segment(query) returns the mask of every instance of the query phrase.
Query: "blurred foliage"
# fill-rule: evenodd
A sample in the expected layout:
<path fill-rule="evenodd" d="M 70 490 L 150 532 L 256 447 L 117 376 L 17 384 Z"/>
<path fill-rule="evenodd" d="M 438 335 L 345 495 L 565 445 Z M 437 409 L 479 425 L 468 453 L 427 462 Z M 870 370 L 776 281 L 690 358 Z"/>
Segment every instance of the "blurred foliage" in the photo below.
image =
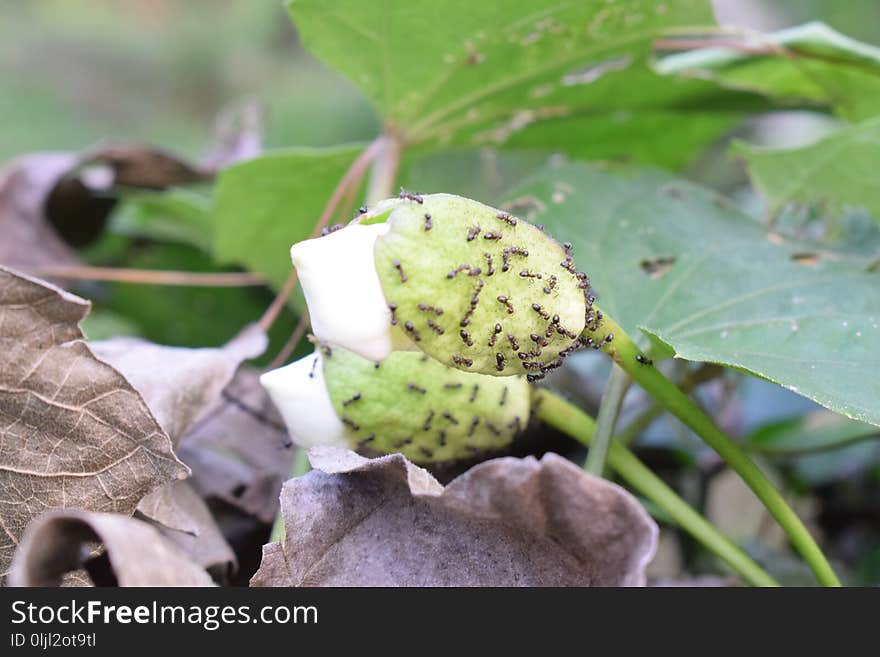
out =
<path fill-rule="evenodd" d="M 79 150 L 103 139 L 141 140 L 174 148 L 184 154 L 195 155 L 210 141 L 213 120 L 221 108 L 246 96 L 257 96 L 269 111 L 268 145 L 296 144 L 317 146 L 367 139 L 377 132 L 378 120 L 365 100 L 344 78 L 326 69 L 301 49 L 297 36 L 280 3 L 237 0 L 38 0 L 32 1 L 0 0 L 0 159 L 35 150 Z"/>
<path fill-rule="evenodd" d="M 771 31 L 817 20 L 825 22 L 834 28 L 854 38 L 880 45 L 880 34 L 876 28 L 880 23 L 880 4 L 873 0 L 847 0 L 843 3 L 839 0 L 714 0 L 719 22 L 723 24 L 736 24 L 764 31 Z"/>

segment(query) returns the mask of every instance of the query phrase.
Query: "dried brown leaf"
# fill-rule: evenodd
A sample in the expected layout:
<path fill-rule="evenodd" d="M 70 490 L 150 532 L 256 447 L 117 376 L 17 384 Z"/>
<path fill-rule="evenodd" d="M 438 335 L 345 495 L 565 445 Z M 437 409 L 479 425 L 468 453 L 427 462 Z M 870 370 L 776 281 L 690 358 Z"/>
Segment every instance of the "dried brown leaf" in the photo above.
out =
<path fill-rule="evenodd" d="M 160 189 L 210 180 L 214 174 L 212 167 L 191 165 L 172 154 L 144 145 L 104 144 L 81 153 L 36 153 L 22 156 L 12 161 L 0 171 L 0 264 L 26 271 L 48 266 L 76 265 L 81 263 L 71 246 L 88 243 L 100 234 L 116 202 L 112 189 L 121 186 L 144 189 Z M 226 153 L 230 159 L 235 156 L 235 152 Z"/>
<path fill-rule="evenodd" d="M 0 575 L 7 573 L 13 550 L 28 522 L 47 509 L 74 508 L 130 514 L 145 495 L 162 484 L 186 476 L 187 468 L 174 456 L 170 440 L 152 414 L 141 396 L 116 369 L 98 359 L 83 341 L 78 322 L 88 313 L 89 303 L 56 287 L 0 267 Z"/>
<path fill-rule="evenodd" d="M 91 344 L 97 355 L 120 370 L 143 397 L 176 446 L 183 435 L 221 399 L 221 394 L 243 361 L 261 355 L 268 342 L 265 333 L 255 325 L 247 328 L 238 336 L 222 347 L 193 349 L 158 345 L 138 338 L 117 338 Z M 139 513 L 156 524 L 163 533 L 201 565 L 207 568 L 217 566 L 222 573 L 235 567 L 235 556 L 223 537 L 206 505 L 187 482 L 172 482 L 155 490 L 141 500 L 137 508 Z M 245 433 L 235 436 L 239 443 L 249 440 Z"/>
<path fill-rule="evenodd" d="M 112 168 L 114 185 L 150 189 L 163 189 L 174 186 L 190 184 L 210 180 L 214 173 L 188 163 L 171 153 L 154 147 L 137 144 L 108 144 L 99 146 L 86 153 L 83 157 L 83 164 L 103 164 Z"/>
<path fill-rule="evenodd" d="M 314 448 L 309 455 L 316 470 L 287 482 L 281 492 L 286 532 L 285 542 L 266 545 L 261 566 L 251 582 L 255 586 L 616 586 L 644 585 L 645 569 L 656 548 L 657 526 L 632 496 L 618 486 L 587 474 L 558 455 L 546 454 L 541 460 L 504 458 L 483 462 L 443 487 L 431 475 L 398 454 L 371 460 L 334 448 Z"/>
<path fill-rule="evenodd" d="M 258 326 L 252 325 L 221 348 L 187 348 L 158 345 L 139 338 L 123 337 L 92 343 L 91 347 L 97 356 L 117 368 L 144 398 L 154 415 L 170 437 L 175 446 L 198 418 L 206 412 L 217 401 L 243 361 L 261 355 L 267 346 L 267 336 Z"/>
<path fill-rule="evenodd" d="M 65 243 L 46 219 L 45 208 L 48 197 L 57 184 L 79 161 L 78 156 L 65 153 L 39 153 L 21 157 L 9 163 L 0 173 L 0 258 L 0 264 L 21 267 L 35 267 L 47 265 L 72 265 L 80 263 L 72 248 Z"/>
<path fill-rule="evenodd" d="M 51 512 L 43 515 L 29 527 L 15 555 L 8 583 L 13 586 L 58 586 L 65 574 L 82 567 L 94 551 L 93 543 L 103 544 L 115 582 L 124 587 L 145 586 L 211 586 L 213 582 L 210 576 L 147 523 L 118 514 L 94 513 L 70 510 Z"/>
<path fill-rule="evenodd" d="M 242 367 L 224 391 L 223 395 L 181 441 L 179 452 L 180 457 L 192 470 L 191 482 L 205 499 L 219 499 L 266 523 L 271 523 L 278 511 L 278 497 L 283 482 L 290 472 L 295 452 L 281 418 L 259 381 L 257 371 Z"/>
<path fill-rule="evenodd" d="M 66 572 L 62 578 L 60 586 L 72 588 L 81 588 L 94 586 L 94 583 L 85 569 L 78 569 L 67 573 Z"/>
<path fill-rule="evenodd" d="M 188 555 L 191 560 L 202 567 L 216 572 L 221 578 L 233 571 L 236 566 L 236 556 L 219 529 L 207 505 L 191 486 L 189 481 L 177 481 L 159 488 L 161 495 L 156 499 L 161 506 L 159 510 L 144 508 L 144 502 L 155 497 L 154 493 L 144 499 L 138 509 L 148 520 L 153 521 L 157 530 L 167 539 Z M 170 517 L 171 522 L 156 522 L 151 519 Z"/>

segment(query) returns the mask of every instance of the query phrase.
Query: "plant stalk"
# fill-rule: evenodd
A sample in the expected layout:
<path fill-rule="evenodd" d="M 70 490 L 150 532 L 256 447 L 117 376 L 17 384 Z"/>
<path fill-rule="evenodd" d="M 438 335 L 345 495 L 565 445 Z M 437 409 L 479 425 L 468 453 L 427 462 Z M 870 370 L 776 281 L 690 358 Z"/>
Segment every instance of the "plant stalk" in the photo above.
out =
<path fill-rule="evenodd" d="M 18 269 L 23 273 L 37 277 L 70 280 L 100 281 L 151 285 L 205 287 L 230 287 L 263 286 L 268 283 L 262 276 L 248 272 L 197 272 L 99 267 L 75 265 L 45 265 L 34 267 L 26 267 Z"/>
<path fill-rule="evenodd" d="M 825 586 L 841 586 L 839 581 L 823 553 L 802 522 L 762 471 L 752 462 L 743 449 L 722 432 L 708 416 L 686 395 L 670 381 L 644 356 L 639 348 L 626 332 L 607 315 L 603 315 L 600 325 L 589 337 L 602 345 L 602 349 L 647 392 L 668 411 L 689 427 L 722 457 L 724 461 L 739 475 L 758 497 L 784 530 L 792 544 L 808 564 L 821 584 Z M 613 339 L 605 342 L 606 335 L 613 335 Z"/>
<path fill-rule="evenodd" d="M 321 214 L 313 228 L 310 238 L 316 238 L 329 223 L 340 202 L 350 188 L 359 186 L 367 169 L 383 148 L 383 137 L 379 137 L 368 145 L 353 162 L 339 182 L 328 200 Z M 298 283 L 297 269 L 293 268 L 272 303 L 267 309 L 257 323 L 264 331 L 268 331 L 274 323 Z"/>
<path fill-rule="evenodd" d="M 368 207 L 392 195 L 401 156 L 401 146 L 398 140 L 392 135 L 384 135 L 377 140 L 381 144 L 372 165 L 366 197 L 366 203 Z"/>
<path fill-rule="evenodd" d="M 639 460 L 633 453 L 615 441 L 610 441 L 606 463 L 633 489 L 649 500 L 667 514 L 672 520 L 723 561 L 747 582 L 756 586 L 778 586 L 777 582 L 742 550 L 707 521 L 672 489 Z M 533 404 L 537 417 L 547 424 L 563 432 L 592 449 L 595 421 L 580 409 L 545 389 L 536 389 L 533 395 Z"/>
<path fill-rule="evenodd" d="M 587 472 L 602 477 L 609 447 L 622 403 L 631 382 L 630 376 L 614 363 L 599 407 L 594 435 L 584 467 Z"/>

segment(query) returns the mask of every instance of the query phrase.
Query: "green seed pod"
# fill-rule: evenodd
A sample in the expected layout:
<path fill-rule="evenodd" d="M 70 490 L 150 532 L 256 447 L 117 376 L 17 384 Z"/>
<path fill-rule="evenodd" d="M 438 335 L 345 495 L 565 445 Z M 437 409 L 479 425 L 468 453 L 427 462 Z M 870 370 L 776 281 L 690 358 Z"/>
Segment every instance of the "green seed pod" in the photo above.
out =
<path fill-rule="evenodd" d="M 394 323 L 425 353 L 460 370 L 500 376 L 527 374 L 531 381 L 562 363 L 562 359 L 579 347 L 578 337 L 587 324 L 594 321 L 588 278 L 575 268 L 568 244 L 564 247 L 532 225 L 505 212 L 462 197 L 445 194 L 419 196 L 402 194 L 388 216 L 388 230 L 375 243 L 376 268 Z"/>
<path fill-rule="evenodd" d="M 500 378 L 461 372 L 417 352 L 394 352 L 378 365 L 339 347 L 323 353 L 323 374 L 333 408 L 345 427 L 345 436 L 351 449 L 385 454 L 400 452 L 415 463 L 436 463 L 470 458 L 506 447 L 526 424 L 530 410 L 529 388 L 523 377 Z"/>

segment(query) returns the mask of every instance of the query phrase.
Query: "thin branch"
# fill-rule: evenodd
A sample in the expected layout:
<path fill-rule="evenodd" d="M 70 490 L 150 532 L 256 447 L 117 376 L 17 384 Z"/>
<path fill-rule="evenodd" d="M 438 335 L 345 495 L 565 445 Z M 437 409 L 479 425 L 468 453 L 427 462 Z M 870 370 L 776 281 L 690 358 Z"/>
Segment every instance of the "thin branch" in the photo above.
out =
<path fill-rule="evenodd" d="M 869 68 L 871 64 L 841 56 L 806 50 L 798 44 L 760 43 L 749 43 L 741 41 L 722 39 L 716 39 L 711 38 L 673 38 L 656 40 L 653 45 L 654 50 L 670 52 L 685 52 L 712 48 L 725 49 L 751 55 L 784 57 L 791 60 L 806 59 L 818 60 L 834 64 L 864 69 Z M 746 40 L 754 41 L 767 36 L 759 33 L 746 32 L 743 36 Z"/>
<path fill-rule="evenodd" d="M 840 582 L 818 545 L 804 524 L 763 472 L 749 457 L 741 447 L 718 428 L 714 421 L 707 415 L 687 396 L 646 359 L 631 337 L 606 313 L 602 318 L 599 328 L 589 337 L 602 345 L 602 349 L 648 393 L 669 412 L 690 428 L 724 460 L 731 469 L 735 471 L 752 490 L 785 531 L 792 544 L 810 566 L 820 583 L 826 586 L 840 586 Z"/>
<path fill-rule="evenodd" d="M 712 39 L 664 39 L 653 42 L 654 50 L 676 52 L 698 50 L 706 48 L 716 48 L 732 50 L 746 54 L 763 55 L 789 55 L 793 54 L 781 46 L 773 45 L 751 45 L 736 41 Z"/>
<path fill-rule="evenodd" d="M 268 366 L 267 369 L 271 370 L 281 366 L 294 351 L 304 336 L 310 324 L 310 319 L 307 309 L 300 317 L 295 329 L 286 343 Z"/>
<path fill-rule="evenodd" d="M 353 162 L 334 190 L 313 229 L 310 238 L 318 237 L 323 229 L 327 226 L 341 200 L 350 186 L 357 186 L 362 179 L 369 165 L 382 148 L 385 138 L 380 136 L 371 143 Z M 298 278 L 296 270 L 292 269 L 290 274 L 275 298 L 258 322 L 259 326 L 265 331 L 269 330 L 280 313 L 297 284 Z"/>
<path fill-rule="evenodd" d="M 268 332 L 281 312 L 291 294 L 297 285 L 298 279 L 297 271 L 294 267 L 273 301 L 264 313 L 258 322 L 258 324 L 263 331 Z"/>
<path fill-rule="evenodd" d="M 589 473 L 599 477 L 603 476 L 608 450 L 622 403 L 631 382 L 630 376 L 614 363 L 612 368 L 600 405 L 593 439 L 584 468 Z"/>
<path fill-rule="evenodd" d="M 776 582 L 740 548 L 711 524 L 627 449 L 615 441 L 610 442 L 607 460 L 608 466 L 619 474 L 629 487 L 642 495 L 663 511 L 679 526 L 726 563 L 749 583 L 759 586 L 778 586 Z M 533 394 L 533 407 L 538 418 L 545 423 L 567 434 L 592 449 L 596 424 L 591 417 L 573 405 L 545 389 L 537 389 Z"/>
<path fill-rule="evenodd" d="M 355 200 L 359 185 L 350 185 L 346 193 L 341 202 L 333 220 L 335 223 L 344 225 L 350 221 L 354 215 L 354 210 Z"/>
<path fill-rule="evenodd" d="M 396 179 L 401 156 L 401 145 L 397 138 L 388 135 L 384 140 L 372 168 L 367 193 L 367 204 L 371 205 L 390 196 Z"/>
<path fill-rule="evenodd" d="M 118 268 L 69 265 L 48 265 L 18 269 L 24 273 L 43 278 L 52 278 L 68 280 L 82 280 L 154 285 L 204 287 L 237 287 L 266 285 L 266 279 L 257 274 L 248 272 L 196 272 Z"/>
<path fill-rule="evenodd" d="M 653 424 L 655 420 L 665 413 L 664 407 L 653 401 L 615 435 L 615 439 L 625 446 L 629 446 L 632 442 Z M 707 363 L 703 363 L 698 369 L 680 379 L 673 378 L 673 382 L 686 394 L 690 395 L 696 388 L 723 375 L 724 369 L 717 365 Z"/>

